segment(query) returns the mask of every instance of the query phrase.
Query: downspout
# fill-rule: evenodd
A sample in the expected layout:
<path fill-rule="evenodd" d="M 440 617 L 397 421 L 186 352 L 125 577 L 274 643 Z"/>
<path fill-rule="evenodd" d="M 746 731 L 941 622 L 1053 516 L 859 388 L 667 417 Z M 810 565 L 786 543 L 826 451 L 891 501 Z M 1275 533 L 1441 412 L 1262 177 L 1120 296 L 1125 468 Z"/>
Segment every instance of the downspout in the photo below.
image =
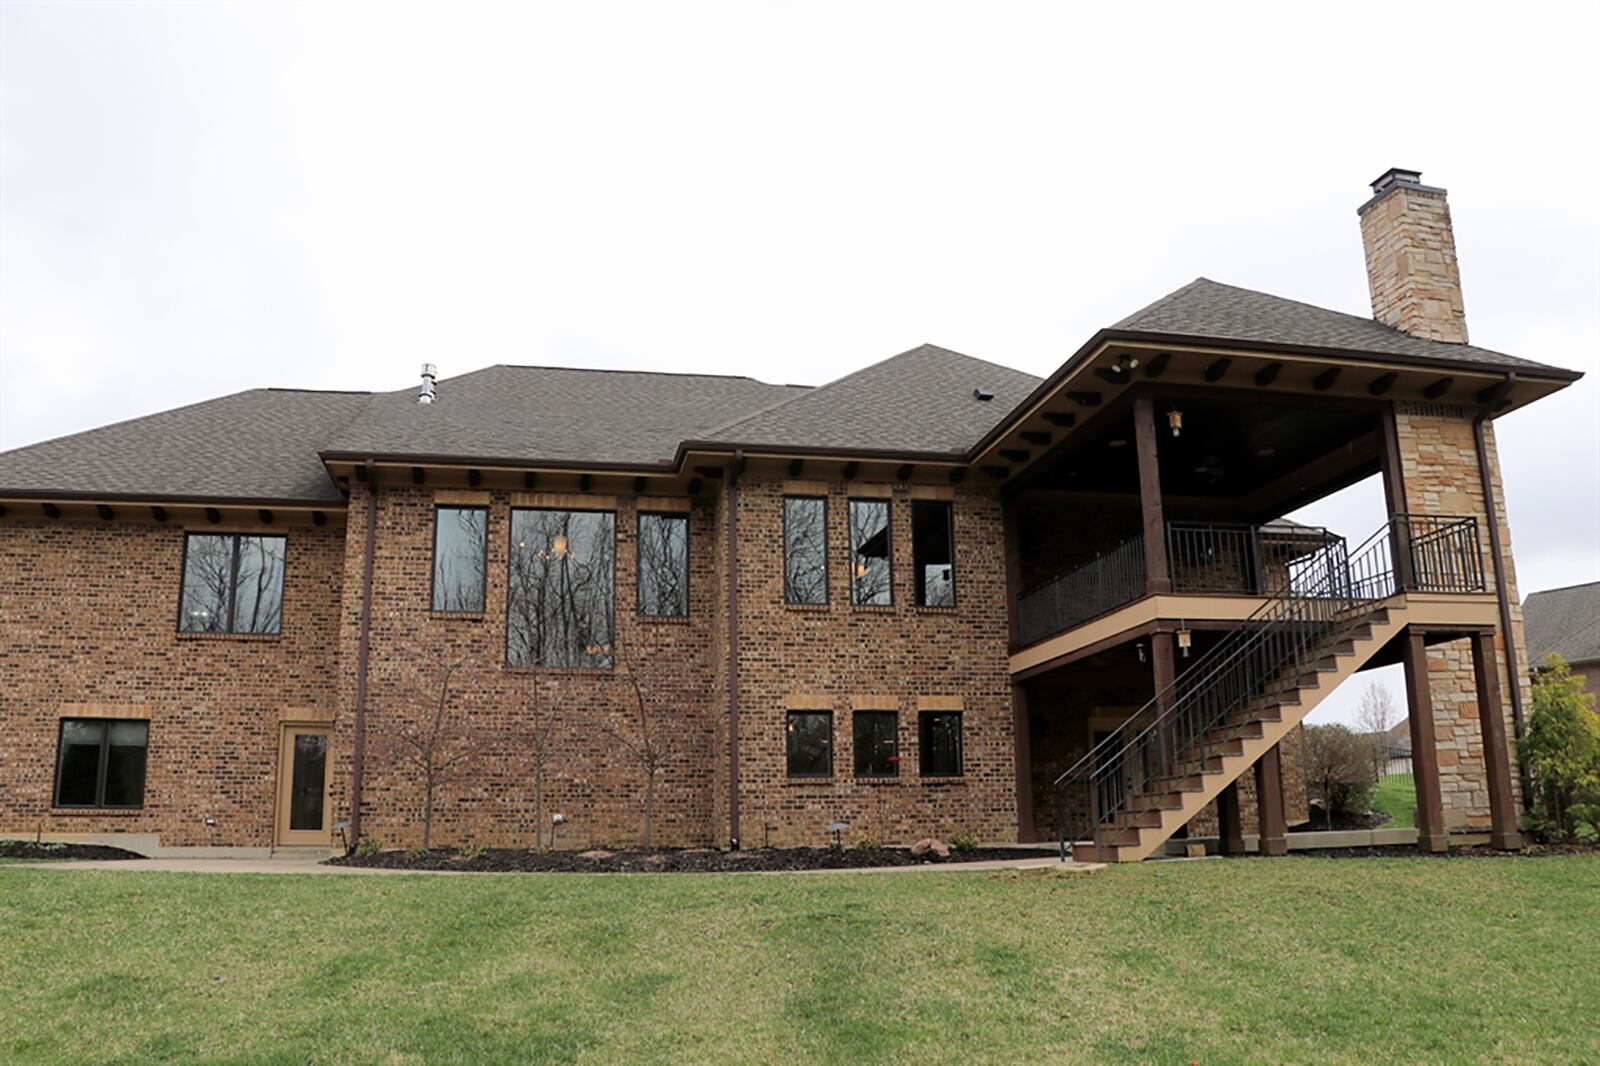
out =
<path fill-rule="evenodd" d="M 369 457 L 365 462 L 367 493 L 367 506 L 363 570 L 362 601 L 358 647 L 352 772 L 351 849 L 360 843 L 362 834 L 361 808 L 364 777 L 364 760 L 370 627 L 377 509 L 375 470 L 373 460 Z"/>
<path fill-rule="evenodd" d="M 738 579 L 738 525 L 737 520 L 739 477 L 744 464 L 743 449 L 736 449 L 734 463 L 727 486 L 728 532 L 727 614 L 728 622 L 729 748 L 729 806 L 730 848 L 737 851 L 740 847 L 739 762 L 739 664 Z"/>
<path fill-rule="evenodd" d="M 1503 384 L 1494 391 L 1473 421 L 1474 442 L 1487 521 L 1503 641 L 1507 660 L 1507 669 L 1512 707 L 1514 736 L 1518 744 L 1519 775 L 1522 779 L 1524 804 L 1528 801 L 1529 783 L 1519 750 L 1524 731 L 1522 691 L 1516 665 L 1517 651 L 1512 624 L 1513 620 L 1497 513 L 1498 509 L 1487 453 L 1484 423 L 1492 417 L 1495 407 L 1510 391 L 1516 381 L 1516 374 L 1509 371 Z"/>

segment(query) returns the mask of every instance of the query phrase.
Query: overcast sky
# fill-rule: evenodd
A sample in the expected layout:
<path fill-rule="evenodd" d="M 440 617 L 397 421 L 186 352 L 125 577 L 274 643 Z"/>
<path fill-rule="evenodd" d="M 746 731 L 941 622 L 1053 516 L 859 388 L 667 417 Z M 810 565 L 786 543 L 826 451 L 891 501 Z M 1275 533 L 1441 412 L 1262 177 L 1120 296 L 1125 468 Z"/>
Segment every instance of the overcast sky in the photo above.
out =
<path fill-rule="evenodd" d="M 0 446 L 6 448 L 254 386 L 385 389 L 407 386 L 427 360 L 447 377 L 498 362 L 746 373 L 769 381 L 819 383 L 926 340 L 1045 375 L 1094 331 L 1199 275 L 1358 314 L 1370 313 L 1355 210 L 1383 169 L 1404 165 L 1449 188 L 1473 343 L 1587 372 L 1590 378 L 1497 424 L 1522 591 L 1600 579 L 1600 160 L 1595 131 L 1595 6 L 1487 8 L 1458 4 L 1354 7 L 1176 5 L 702 4 L 402 5 L 40 4 L 0 3 Z M 1381 499 L 1369 485 L 1310 513 L 1358 539 L 1381 519 Z"/>

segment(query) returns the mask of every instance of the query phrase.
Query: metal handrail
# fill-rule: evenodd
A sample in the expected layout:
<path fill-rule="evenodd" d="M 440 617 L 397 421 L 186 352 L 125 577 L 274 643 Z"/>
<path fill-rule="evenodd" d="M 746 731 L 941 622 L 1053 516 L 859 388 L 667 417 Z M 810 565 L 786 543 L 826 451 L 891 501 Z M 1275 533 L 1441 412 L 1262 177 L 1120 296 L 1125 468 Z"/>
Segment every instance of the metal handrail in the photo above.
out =
<path fill-rule="evenodd" d="M 1206 747 L 1246 725 L 1250 716 L 1239 713 L 1256 701 L 1273 702 L 1286 690 L 1299 687 L 1307 669 L 1312 669 L 1401 588 L 1435 591 L 1471 591 L 1474 571 L 1482 589 L 1482 565 L 1474 519 L 1395 515 L 1350 554 L 1339 538 L 1296 562 L 1275 595 L 1055 780 L 1060 851 L 1065 860 L 1069 842 L 1087 838 L 1103 850 L 1106 835 L 1132 797 L 1147 792 L 1151 783 L 1185 776 L 1204 764 Z M 1405 548 L 1406 573 L 1399 573 L 1393 562 L 1395 545 Z M 1073 794 L 1073 822 L 1068 824 L 1069 794 Z"/>
<path fill-rule="evenodd" d="M 1019 638 L 1023 646 L 1070 628 L 1137 599 L 1146 589 L 1143 534 L 1137 534 L 1102 551 L 1085 564 L 1033 586 L 1018 597 Z"/>

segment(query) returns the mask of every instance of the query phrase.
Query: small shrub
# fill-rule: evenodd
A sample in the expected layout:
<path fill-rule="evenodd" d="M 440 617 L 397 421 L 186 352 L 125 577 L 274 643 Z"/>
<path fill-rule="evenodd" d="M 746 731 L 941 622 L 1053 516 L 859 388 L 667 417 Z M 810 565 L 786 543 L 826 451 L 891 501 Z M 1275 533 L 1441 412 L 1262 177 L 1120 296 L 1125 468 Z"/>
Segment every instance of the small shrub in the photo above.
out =
<path fill-rule="evenodd" d="M 962 853 L 975 851 L 978 847 L 978 841 L 973 835 L 962 832 L 952 833 L 948 841 L 948 845 L 953 852 Z"/>
<path fill-rule="evenodd" d="M 1370 807 L 1377 782 L 1372 751 L 1373 740 L 1339 724 L 1306 726 L 1304 730 L 1307 783 L 1314 799 L 1323 809 L 1326 821 L 1330 826 L 1333 816 L 1352 816 L 1364 814 Z"/>
<path fill-rule="evenodd" d="M 868 835 L 860 838 L 852 845 L 853 849 L 859 851 L 869 851 L 880 850 L 881 844 L 879 840 L 872 836 Z"/>
<path fill-rule="evenodd" d="M 459 854 L 461 858 L 471 860 L 475 859 L 482 855 L 485 849 L 483 845 L 478 843 L 471 843 L 461 848 Z"/>
<path fill-rule="evenodd" d="M 371 837 L 365 837 L 358 845 L 355 850 L 356 855 L 364 857 L 376 856 L 382 852 L 382 846 L 378 839 Z"/>
<path fill-rule="evenodd" d="M 827 850 L 831 852 L 841 852 L 844 850 L 844 846 L 840 840 L 835 839 L 828 842 L 827 846 Z"/>
<path fill-rule="evenodd" d="M 1587 823 L 1590 832 L 1600 832 L 1600 779 L 1600 720 L 1593 711 L 1594 696 L 1584 691 L 1582 682 L 1559 656 L 1550 655 L 1532 687 L 1532 707 L 1520 752 L 1530 780 L 1531 801 L 1528 817 L 1528 828 L 1545 840 L 1577 841 Z"/>
<path fill-rule="evenodd" d="M 405 854 L 408 859 L 419 859 L 427 856 L 429 848 L 421 847 L 413 847 L 405 851 Z"/>

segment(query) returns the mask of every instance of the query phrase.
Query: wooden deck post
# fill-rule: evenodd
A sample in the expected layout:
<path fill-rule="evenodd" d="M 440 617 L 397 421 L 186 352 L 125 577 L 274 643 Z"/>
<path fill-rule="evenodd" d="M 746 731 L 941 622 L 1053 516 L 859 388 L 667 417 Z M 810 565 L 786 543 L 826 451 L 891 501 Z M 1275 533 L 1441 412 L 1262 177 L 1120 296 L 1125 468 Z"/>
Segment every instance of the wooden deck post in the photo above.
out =
<path fill-rule="evenodd" d="M 1237 781 L 1229 783 L 1218 796 L 1219 850 L 1223 855 L 1242 855 L 1245 851 L 1239 793 Z"/>
<path fill-rule="evenodd" d="M 1402 638 L 1402 660 L 1405 673 L 1413 772 L 1417 799 L 1416 818 L 1419 849 L 1440 853 L 1448 847 L 1443 818 L 1429 673 L 1423 634 L 1409 627 Z"/>
<path fill-rule="evenodd" d="M 1384 449 L 1381 470 L 1387 511 L 1391 518 L 1390 538 L 1392 558 L 1397 586 L 1397 591 L 1412 588 L 1416 582 L 1412 564 L 1409 526 L 1405 523 L 1392 521 L 1393 517 L 1404 514 L 1409 510 L 1404 482 L 1403 466 L 1398 438 L 1395 407 L 1392 403 L 1382 414 L 1382 424 Z"/>
<path fill-rule="evenodd" d="M 1284 855 L 1287 851 L 1286 831 L 1282 787 L 1281 763 L 1279 747 L 1275 744 L 1256 762 L 1255 767 L 1259 830 L 1259 852 L 1265 855 Z"/>
<path fill-rule="evenodd" d="M 1157 631 L 1150 636 L 1152 679 L 1158 715 L 1167 711 L 1171 701 L 1171 694 L 1165 692 L 1175 679 L 1175 644 L 1173 635 L 1169 632 Z M 1171 773 L 1175 754 L 1171 749 L 1171 743 L 1167 731 L 1162 730 L 1158 735 L 1164 773 Z"/>
<path fill-rule="evenodd" d="M 1037 841 L 1034 811 L 1028 700 L 1023 685 L 1013 683 L 1012 688 L 1016 799 L 1017 807 L 1017 840 L 1023 844 Z"/>
<path fill-rule="evenodd" d="M 1133 408 L 1134 430 L 1138 467 L 1147 594 L 1165 593 L 1171 590 L 1167 552 L 1165 522 L 1161 497 L 1156 428 L 1154 422 L 1154 404 L 1150 395 L 1141 395 L 1135 399 Z"/>
<path fill-rule="evenodd" d="M 1517 828 L 1517 819 L 1511 786 L 1509 751 L 1499 690 L 1496 648 L 1493 633 L 1477 633 L 1471 641 L 1485 774 L 1491 809 L 1491 847 L 1512 850 L 1519 848 L 1521 843 Z"/>

